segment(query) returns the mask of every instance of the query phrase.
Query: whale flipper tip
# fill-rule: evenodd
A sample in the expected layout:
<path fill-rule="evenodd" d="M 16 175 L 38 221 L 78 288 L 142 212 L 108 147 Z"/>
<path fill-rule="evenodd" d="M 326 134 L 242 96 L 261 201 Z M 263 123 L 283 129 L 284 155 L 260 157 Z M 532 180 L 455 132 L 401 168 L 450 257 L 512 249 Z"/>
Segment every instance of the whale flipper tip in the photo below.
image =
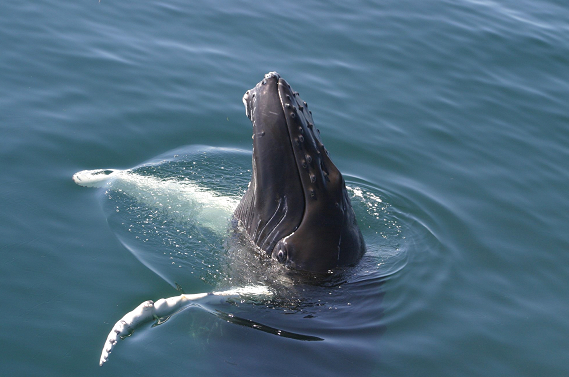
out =
<path fill-rule="evenodd" d="M 85 170 L 77 172 L 73 176 L 73 181 L 80 186 L 87 187 L 93 187 L 97 188 L 102 187 L 113 178 L 115 177 L 120 170 L 112 169 L 97 169 L 93 170 Z"/>

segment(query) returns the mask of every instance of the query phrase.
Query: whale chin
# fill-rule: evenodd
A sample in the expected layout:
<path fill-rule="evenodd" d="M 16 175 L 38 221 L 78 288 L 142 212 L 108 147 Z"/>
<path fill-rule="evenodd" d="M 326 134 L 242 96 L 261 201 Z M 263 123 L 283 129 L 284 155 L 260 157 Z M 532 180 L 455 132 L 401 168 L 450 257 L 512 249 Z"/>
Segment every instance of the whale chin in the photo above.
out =
<path fill-rule="evenodd" d="M 253 150 L 251 182 L 234 215 L 252 242 L 269 256 L 294 269 L 316 272 L 325 272 L 339 266 L 356 264 L 365 251 L 365 245 L 350 202 L 342 175 L 331 160 L 322 142 L 307 104 L 277 72 L 269 72 L 254 88 L 247 91 L 243 97 L 247 117 L 251 120 L 253 128 Z"/>

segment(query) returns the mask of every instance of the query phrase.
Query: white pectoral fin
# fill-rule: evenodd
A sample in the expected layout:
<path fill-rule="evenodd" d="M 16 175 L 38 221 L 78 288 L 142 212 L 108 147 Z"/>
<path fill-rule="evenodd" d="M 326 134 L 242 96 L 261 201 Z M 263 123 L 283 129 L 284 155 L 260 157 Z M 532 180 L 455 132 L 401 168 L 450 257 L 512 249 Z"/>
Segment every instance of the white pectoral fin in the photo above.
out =
<path fill-rule="evenodd" d="M 74 182 L 80 186 L 87 187 L 92 187 L 97 188 L 102 187 L 122 172 L 121 170 L 111 169 L 97 169 L 95 170 L 85 170 L 75 173 L 73 177 Z"/>
<path fill-rule="evenodd" d="M 208 296 L 243 296 L 248 297 L 269 296 L 273 293 L 267 287 L 261 286 L 251 286 L 209 293 L 185 294 L 164 299 L 160 299 L 155 302 L 151 300 L 143 302 L 133 310 L 122 317 L 114 326 L 110 332 L 104 344 L 100 359 L 99 365 L 102 366 L 107 360 L 112 350 L 119 340 L 129 336 L 139 326 L 152 320 L 171 316 L 181 309 L 195 301 Z"/>
<path fill-rule="evenodd" d="M 114 326 L 110 332 L 104 344 L 100 359 L 99 365 L 102 366 L 107 360 L 112 350 L 119 340 L 128 336 L 139 326 L 145 323 L 158 318 L 172 315 L 184 305 L 189 300 L 203 297 L 208 294 L 200 294 L 198 295 L 181 295 L 165 299 L 161 299 L 155 302 L 151 300 L 143 302 L 133 310 L 121 318 Z M 187 296 L 200 296 L 193 298 Z"/>

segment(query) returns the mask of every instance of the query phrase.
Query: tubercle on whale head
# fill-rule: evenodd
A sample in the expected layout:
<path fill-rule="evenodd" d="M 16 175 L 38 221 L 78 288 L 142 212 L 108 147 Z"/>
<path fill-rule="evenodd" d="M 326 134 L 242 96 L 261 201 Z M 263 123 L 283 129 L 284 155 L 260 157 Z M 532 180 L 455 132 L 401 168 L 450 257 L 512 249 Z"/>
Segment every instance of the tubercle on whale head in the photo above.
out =
<path fill-rule="evenodd" d="M 235 213 L 253 242 L 273 258 L 295 269 L 318 272 L 323 272 L 338 266 L 356 263 L 366 249 L 354 215 L 341 173 L 332 162 L 320 138 L 319 131 L 315 129 L 312 114 L 307 104 L 277 72 L 270 72 L 252 89 L 246 92 L 243 98 L 246 114 L 253 124 L 253 172 L 250 186 Z"/>

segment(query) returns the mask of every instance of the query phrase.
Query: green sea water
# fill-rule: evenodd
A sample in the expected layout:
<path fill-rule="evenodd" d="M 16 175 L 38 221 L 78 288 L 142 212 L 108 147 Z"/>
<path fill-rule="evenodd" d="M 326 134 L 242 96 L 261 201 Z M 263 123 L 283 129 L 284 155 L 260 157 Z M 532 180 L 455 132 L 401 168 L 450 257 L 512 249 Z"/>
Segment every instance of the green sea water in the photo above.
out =
<path fill-rule="evenodd" d="M 567 376 L 569 323 L 569 5 L 561 1 L 462 0 L 317 2 L 194 1 L 111 2 L 106 0 L 75 3 L 7 1 L 0 5 L 0 228 L 1 376 L 208 375 L 233 376 Z M 80 188 L 70 179 L 76 171 L 101 168 L 132 169 L 152 178 L 186 180 L 236 201 L 246 188 L 250 173 L 251 127 L 241 101 L 242 95 L 272 70 L 278 71 L 309 104 L 331 158 L 344 175 L 369 250 L 359 265 L 346 273 L 341 284 L 293 286 L 295 302 L 280 303 L 220 302 L 183 311 L 158 327 L 145 326 L 119 344 L 104 367 L 97 366 L 103 343 L 116 320 L 144 300 L 213 290 L 250 279 L 252 273 L 245 264 L 227 270 L 228 234 L 210 232 L 188 199 L 187 187 L 154 186 L 125 190 Z M 283 337 L 223 320 L 211 311 L 229 314 L 280 330 L 322 338 L 314 342 Z"/>

